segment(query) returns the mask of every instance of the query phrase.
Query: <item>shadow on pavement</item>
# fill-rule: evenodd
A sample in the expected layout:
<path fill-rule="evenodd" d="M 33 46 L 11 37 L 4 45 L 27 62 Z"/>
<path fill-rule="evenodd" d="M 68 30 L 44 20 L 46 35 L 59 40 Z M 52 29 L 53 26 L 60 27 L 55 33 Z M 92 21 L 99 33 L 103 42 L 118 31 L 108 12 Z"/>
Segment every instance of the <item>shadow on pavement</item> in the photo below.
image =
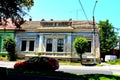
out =
<path fill-rule="evenodd" d="M 84 66 L 96 66 L 96 64 L 81 64 Z"/>
<path fill-rule="evenodd" d="M 91 74 L 77 75 L 71 73 L 67 73 L 62 71 L 51 71 L 53 72 L 49 71 L 45 72 L 47 71 L 34 71 L 30 70 L 32 71 L 27 71 L 21 72 L 21 73 L 13 69 L 8 69 L 0 67 L 0 80 L 87 80 L 91 79 L 92 80 L 100 80 L 101 77 L 104 77 L 106 79 L 112 80 L 110 79 L 115 80 L 119 80 L 120 78 L 120 76 L 111 75 L 97 74 Z"/>

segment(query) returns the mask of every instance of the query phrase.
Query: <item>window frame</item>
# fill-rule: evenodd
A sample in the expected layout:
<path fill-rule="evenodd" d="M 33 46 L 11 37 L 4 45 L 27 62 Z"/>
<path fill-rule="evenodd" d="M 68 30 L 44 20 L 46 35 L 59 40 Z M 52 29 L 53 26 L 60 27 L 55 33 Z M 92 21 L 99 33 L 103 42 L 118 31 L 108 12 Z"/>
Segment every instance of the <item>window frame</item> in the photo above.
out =
<path fill-rule="evenodd" d="M 27 38 L 23 38 L 25 39 L 21 39 L 21 43 L 20 46 L 21 44 L 20 49 L 21 51 L 25 52 L 29 51 L 29 52 L 33 51 L 34 53 L 35 49 L 35 45 L 36 41 L 35 39 Z M 22 41 L 26 41 L 26 47 L 25 48 L 27 49 L 23 50 L 22 49 Z M 34 41 L 34 43 L 33 50 L 30 50 L 30 41 Z"/>
<path fill-rule="evenodd" d="M 85 51 L 87 52 L 91 52 L 92 50 L 91 51 L 92 45 L 92 41 L 89 41 L 88 39 L 88 48 L 90 48 Z M 89 45 L 89 43 L 90 43 L 90 44 Z"/>
<path fill-rule="evenodd" d="M 57 53 L 58 52 L 64 52 L 64 39 L 62 38 L 57 38 Z M 58 47 L 61 47 L 62 49 L 62 51 L 60 50 L 58 50 Z M 62 39 L 62 43 L 61 41 Z M 60 41 L 59 42 L 59 40 L 60 40 Z"/>
<path fill-rule="evenodd" d="M 46 52 L 52 52 L 53 44 L 53 39 L 51 38 L 47 38 L 46 41 Z M 48 50 L 48 45 L 52 47 L 49 49 Z M 49 41 L 50 40 L 52 41 Z"/>

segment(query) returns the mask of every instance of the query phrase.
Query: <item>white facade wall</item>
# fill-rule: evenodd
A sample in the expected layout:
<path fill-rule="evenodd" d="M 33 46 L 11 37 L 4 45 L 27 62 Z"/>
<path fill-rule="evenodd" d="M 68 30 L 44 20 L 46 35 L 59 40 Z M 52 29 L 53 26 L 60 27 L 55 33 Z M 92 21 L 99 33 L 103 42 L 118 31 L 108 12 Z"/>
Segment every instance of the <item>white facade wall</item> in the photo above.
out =
<path fill-rule="evenodd" d="M 59 54 L 59 55 L 64 54 L 66 55 L 66 53 L 72 55 L 71 57 L 73 57 L 77 54 L 74 53 L 76 53 L 74 47 L 73 49 L 73 45 L 72 45 L 76 37 L 84 37 L 89 41 L 91 42 L 90 49 L 91 47 L 91 52 L 88 53 L 93 53 L 94 49 L 93 51 L 93 34 L 92 30 L 88 29 L 89 30 L 85 29 L 78 29 L 70 28 L 72 29 L 67 28 L 70 30 L 63 29 L 63 31 L 60 27 L 61 30 L 56 29 L 54 30 L 44 31 L 46 30 L 36 31 L 31 31 L 19 32 L 17 33 L 16 31 L 16 38 L 17 46 L 16 50 L 18 53 L 19 54 L 27 55 L 25 54 L 43 53 L 47 53 L 49 54 L 49 53 L 54 55 Z M 100 33 L 96 32 L 95 41 L 95 47 L 96 53 L 95 55 L 96 57 L 100 57 L 100 49 L 99 34 Z M 63 51 L 61 52 L 57 52 L 58 43 L 57 45 L 58 38 L 59 39 L 63 39 L 64 40 L 63 45 L 64 43 L 63 47 Z M 47 52 L 46 49 L 46 45 L 47 47 L 46 43 L 47 39 L 50 39 L 48 38 L 52 39 L 52 50 L 51 52 Z M 26 45 L 26 49 L 25 51 L 21 51 L 22 44 L 22 40 L 26 40 L 27 41 Z M 29 51 L 30 45 L 29 39 L 30 40 L 34 40 L 34 49 L 33 51 Z M 75 23 L 74 22 L 74 26 L 73 24 L 72 27 L 75 27 L 76 25 L 75 24 L 79 24 L 78 27 L 82 25 L 81 24 L 82 23 L 77 23 L 79 22 Z M 84 24 L 83 22 L 82 24 Z M 31 47 L 32 49 L 32 46 Z"/>

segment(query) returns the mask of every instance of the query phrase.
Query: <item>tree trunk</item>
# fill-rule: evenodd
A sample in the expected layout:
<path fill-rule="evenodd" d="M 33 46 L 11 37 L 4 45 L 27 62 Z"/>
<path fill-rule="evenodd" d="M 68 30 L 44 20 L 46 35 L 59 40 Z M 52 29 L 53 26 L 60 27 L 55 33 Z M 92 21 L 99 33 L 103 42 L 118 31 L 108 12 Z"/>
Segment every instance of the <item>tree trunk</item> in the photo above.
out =
<path fill-rule="evenodd" d="M 16 61 L 16 59 L 15 52 L 13 50 L 12 52 L 8 52 L 9 56 L 9 60 L 12 61 Z"/>
<path fill-rule="evenodd" d="M 80 54 L 80 62 L 82 66 L 82 54 Z"/>

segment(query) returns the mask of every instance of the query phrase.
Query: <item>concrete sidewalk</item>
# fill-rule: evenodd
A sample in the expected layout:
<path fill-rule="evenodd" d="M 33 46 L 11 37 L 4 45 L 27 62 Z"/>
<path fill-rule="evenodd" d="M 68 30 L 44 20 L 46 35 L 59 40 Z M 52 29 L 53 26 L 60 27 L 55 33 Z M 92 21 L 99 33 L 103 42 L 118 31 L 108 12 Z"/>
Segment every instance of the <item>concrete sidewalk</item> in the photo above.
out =
<path fill-rule="evenodd" d="M 102 66 L 77 66 L 65 65 L 61 65 L 59 69 L 61 71 L 63 71 L 77 74 L 120 74 L 120 65 L 111 65 L 105 64 Z"/>

